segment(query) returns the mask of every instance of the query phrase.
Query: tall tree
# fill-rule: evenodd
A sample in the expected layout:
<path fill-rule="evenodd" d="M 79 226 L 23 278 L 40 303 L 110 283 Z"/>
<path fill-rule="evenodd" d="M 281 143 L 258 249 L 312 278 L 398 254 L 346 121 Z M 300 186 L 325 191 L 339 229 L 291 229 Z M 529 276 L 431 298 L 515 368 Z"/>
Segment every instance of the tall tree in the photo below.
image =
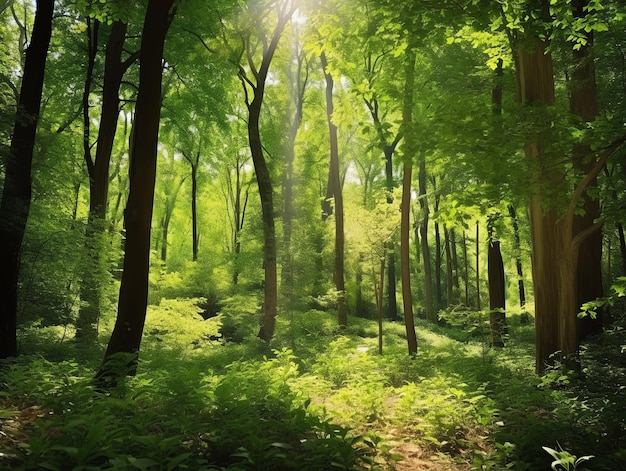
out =
<path fill-rule="evenodd" d="M 408 44 L 405 59 L 405 76 L 403 118 L 405 141 L 403 161 L 403 175 L 400 234 L 401 252 L 400 256 L 404 317 L 407 337 L 408 353 L 414 356 L 417 352 L 417 340 L 415 331 L 410 276 L 410 219 L 412 184 L 412 177 L 413 159 L 416 153 L 417 141 L 413 119 L 413 100 L 415 84 L 416 48 L 413 35 L 409 32 Z"/>
<path fill-rule="evenodd" d="M 575 44 L 572 50 L 573 69 L 571 75 L 569 95 L 571 112 L 579 117 L 583 126 L 594 120 L 598 113 L 597 92 L 593 51 L 593 31 L 583 31 L 585 41 Z M 603 296 L 602 271 L 602 232 L 598 229 L 581 243 L 578 258 L 577 278 L 578 306 Z M 575 231 L 579 233 L 592 226 L 601 216 L 599 199 L 591 196 L 590 190 L 598 185 L 595 179 L 582 197 L 584 214 L 574 217 Z M 581 142 L 574 145 L 572 151 L 574 165 L 585 174 L 592 170 L 594 163 L 587 158 L 593 153 L 589 142 Z M 579 321 L 578 333 L 581 338 L 600 331 L 602 327 L 602 317 L 601 313 L 595 320 L 588 315 Z M 589 0 L 572 0 L 571 5 L 574 19 L 583 22 L 589 11 Z"/>
<path fill-rule="evenodd" d="M 94 65 L 98 46 L 99 21 L 88 19 L 88 66 L 82 105 L 84 121 L 83 146 L 86 166 L 89 178 L 89 212 L 86 233 L 86 243 L 89 263 L 85 267 L 81 289 L 81 306 L 78 317 L 76 337 L 83 340 L 93 340 L 97 334 L 97 327 L 101 309 L 100 300 L 103 281 L 106 273 L 106 263 L 101 259 L 104 257 L 102 239 L 105 233 L 105 224 L 107 211 L 109 180 L 109 169 L 117 128 L 120 102 L 119 93 L 124 73 L 135 61 L 138 55 L 134 54 L 122 61 L 123 49 L 126 37 L 127 25 L 125 21 L 117 20 L 113 22 L 106 45 L 102 98 L 95 157 L 91 153 L 89 102 Z"/>
<path fill-rule="evenodd" d="M 26 51 L 24 66 L 24 71 L 11 143 L 6 163 L 4 183 L 0 208 L 0 259 L 5 263 L 0 273 L 0 359 L 17 355 L 17 303 L 21 248 L 31 204 L 32 178 L 31 173 L 34 147 L 42 96 L 46 60 L 51 36 L 54 0 L 37 0 L 35 20 L 30 43 Z"/>
<path fill-rule="evenodd" d="M 153 208 L 161 104 L 162 64 L 165 38 L 174 14 L 174 0 L 150 0 L 145 15 L 141 43 L 139 78 L 139 88 L 135 116 L 134 135 L 131 140 L 130 189 L 124 216 L 126 235 L 125 251 L 116 322 L 104 356 L 103 363 L 96 377 L 104 385 L 116 382 L 118 376 L 123 373 L 113 367 L 110 361 L 112 356 L 119 353 L 126 353 L 132 355 L 127 373 L 134 375 L 144 326 L 147 305 L 151 223 Z"/>
<path fill-rule="evenodd" d="M 245 65 L 238 62 L 239 76 L 243 89 L 248 113 L 248 140 L 255 170 L 261 203 L 264 239 L 263 256 L 263 266 L 265 273 L 263 317 L 258 337 L 268 342 L 274 333 L 278 299 L 277 272 L 277 246 L 274 217 L 274 194 L 270 170 L 266 161 L 260 133 L 260 118 L 270 66 L 283 31 L 297 7 L 296 1 L 286 0 L 277 2 L 263 2 L 259 5 L 250 5 L 247 14 L 255 27 L 240 31 L 244 45 L 238 52 L 240 56 L 244 56 Z M 272 8 L 276 8 L 276 23 L 268 39 L 263 29 L 264 22 Z M 260 48 L 260 64 L 255 54 Z"/>
<path fill-rule="evenodd" d="M 326 112 L 329 131 L 330 153 L 329 176 L 329 188 L 334 200 L 335 230 L 335 248 L 333 277 L 338 295 L 337 304 L 339 326 L 346 327 L 348 322 L 347 313 L 347 307 L 345 295 L 344 256 L 345 237 L 344 229 L 343 193 L 339 165 L 339 157 L 337 127 L 333 120 L 333 94 L 334 80 L 328 68 L 328 62 L 323 51 L 320 56 L 326 83 Z"/>

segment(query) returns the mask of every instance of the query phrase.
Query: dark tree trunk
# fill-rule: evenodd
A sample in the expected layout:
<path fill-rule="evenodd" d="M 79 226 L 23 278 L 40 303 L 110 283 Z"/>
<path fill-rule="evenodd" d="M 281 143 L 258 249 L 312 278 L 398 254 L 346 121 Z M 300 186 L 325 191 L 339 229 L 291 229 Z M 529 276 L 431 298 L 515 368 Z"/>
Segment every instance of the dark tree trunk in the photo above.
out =
<path fill-rule="evenodd" d="M 197 204 L 197 173 L 200 153 L 198 151 L 195 162 L 191 167 L 191 181 L 192 185 L 191 194 L 192 230 L 192 261 L 198 261 L 199 241 L 198 227 Z"/>
<path fill-rule="evenodd" d="M 624 234 L 624 229 L 622 224 L 618 223 L 616 225 L 616 229 L 618 233 L 619 240 L 620 250 L 622 265 L 622 274 L 626 276 L 626 238 Z"/>
<path fill-rule="evenodd" d="M 109 166 L 117 128 L 119 109 L 119 90 L 124 72 L 131 62 L 123 64 L 121 60 L 127 25 L 118 21 L 113 23 L 106 47 L 102 103 L 95 160 L 91 160 L 89 137 L 88 101 L 93 63 L 97 49 L 97 36 L 95 32 L 90 49 L 90 63 L 83 102 L 83 110 L 86 120 L 84 141 L 86 162 L 89 175 L 90 207 L 86 236 L 87 251 L 90 256 L 82 281 L 80 297 L 82 302 L 77 321 L 76 338 L 83 340 L 95 340 L 101 311 L 100 299 L 102 295 L 101 287 L 106 275 L 102 240 L 105 234 L 105 223 L 107 211 L 109 180 Z"/>
<path fill-rule="evenodd" d="M 501 252 L 500 241 L 496 240 L 490 240 L 488 247 L 488 280 L 490 318 L 491 338 L 492 346 L 497 347 L 504 347 L 505 321 L 506 323 L 505 306 L 505 278 L 503 261 Z"/>
<path fill-rule="evenodd" d="M 518 219 L 514 205 L 509 205 L 508 208 L 512 223 L 515 247 L 515 261 L 518 280 L 518 290 L 520 307 L 524 307 L 526 302 L 524 281 L 523 274 L 523 269 L 521 257 L 521 243 Z"/>
<path fill-rule="evenodd" d="M 255 170 L 261 205 L 264 238 L 263 255 L 263 267 L 265 272 L 263 317 L 258 334 L 259 338 L 267 342 L 271 339 L 274 333 L 278 301 L 277 266 L 277 246 L 274 217 L 273 189 L 270 172 L 265 158 L 261 138 L 259 124 L 265 89 L 269 68 L 283 30 L 295 10 L 295 4 L 284 5 L 279 13 L 278 22 L 271 39 L 265 48 L 261 63 L 258 69 L 252 62 L 252 58 L 248 57 L 250 67 L 254 72 L 254 83 L 248 78 L 244 69 L 240 67 L 239 77 L 245 93 L 248 110 L 248 137 L 251 154 Z M 252 100 L 248 102 L 249 86 L 252 90 L 253 94 Z"/>
<path fill-rule="evenodd" d="M 115 385 L 121 375 L 135 374 L 145 320 L 147 304 L 151 225 L 153 206 L 161 103 L 162 61 L 165 37 L 171 20 L 173 0 L 150 0 L 146 12 L 141 42 L 139 85 L 135 116 L 134 135 L 132 140 L 130 169 L 130 189 L 124 216 L 126 235 L 125 251 L 116 322 L 104 356 L 103 364 L 97 375 L 97 382 L 102 386 Z M 122 353 L 129 354 L 126 372 L 114 368 L 114 355 Z"/>
<path fill-rule="evenodd" d="M 90 210 L 85 234 L 85 250 L 88 262 L 84 268 L 80 288 L 80 298 L 81 302 L 76 325 L 76 339 L 83 341 L 95 341 L 97 336 L 101 305 L 101 295 L 103 247 L 100 236 L 103 232 L 98 220 L 98 216 Z M 100 23 L 97 19 L 92 21 L 90 17 L 86 20 L 87 46 L 87 67 L 82 100 L 83 126 L 83 154 L 90 180 L 90 195 L 93 191 L 94 183 L 94 165 L 91 152 L 90 128 L 91 128 L 89 99 L 91 92 L 96 57 L 98 49 L 98 35 Z M 92 204 L 90 199 L 90 209 Z"/>
<path fill-rule="evenodd" d="M 339 167 L 339 159 L 337 129 L 336 125 L 332 122 L 333 106 L 333 90 L 334 82 L 332 76 L 327 71 L 327 61 L 324 53 L 321 53 L 321 60 L 324 71 L 326 83 L 326 96 L 327 120 L 329 128 L 330 144 L 330 169 L 329 174 L 333 180 L 329 180 L 334 197 L 335 227 L 335 248 L 334 279 L 335 285 L 338 295 L 337 307 L 338 311 L 338 324 L 343 327 L 347 326 L 347 308 L 345 296 L 344 265 L 344 247 L 345 243 L 344 234 L 344 229 L 343 200 Z"/>
<path fill-rule="evenodd" d="M 597 92 L 595 70 L 592 51 L 593 47 L 593 32 L 588 32 L 587 37 L 587 43 L 576 49 L 572 49 L 573 68 L 571 76 L 570 99 L 570 111 L 586 122 L 593 121 L 598 114 Z M 581 243 L 579 251 L 576 277 L 577 275 L 578 306 L 603 296 L 602 269 L 602 232 L 598 230 Z M 601 214 L 599 199 L 590 197 L 589 192 L 585 192 L 583 196 L 583 203 L 584 215 L 576 217 L 574 221 L 574 234 L 579 233 L 592 226 Z M 579 339 L 583 339 L 602 330 L 602 311 L 598 311 L 598 316 L 594 319 L 588 316 L 578 320 L 578 333 Z M 572 150 L 574 164 L 586 174 L 592 169 L 593 162 L 584 161 L 592 152 L 591 146 L 586 143 L 578 143 Z M 573 14 L 575 18 L 582 19 L 587 15 L 585 8 L 588 4 L 589 0 L 572 0 Z M 597 180 L 593 180 L 590 186 L 597 187 Z"/>
<path fill-rule="evenodd" d="M 54 0 L 38 0 L 31 40 L 25 55 L 24 70 L 12 139 L 6 163 L 3 192 L 0 207 L 0 259 L 3 265 L 0 271 L 0 358 L 6 358 L 17 355 L 17 313 L 18 285 L 21 248 L 30 209 L 32 185 L 31 168 L 42 94 L 46 59 L 51 35 Z"/>

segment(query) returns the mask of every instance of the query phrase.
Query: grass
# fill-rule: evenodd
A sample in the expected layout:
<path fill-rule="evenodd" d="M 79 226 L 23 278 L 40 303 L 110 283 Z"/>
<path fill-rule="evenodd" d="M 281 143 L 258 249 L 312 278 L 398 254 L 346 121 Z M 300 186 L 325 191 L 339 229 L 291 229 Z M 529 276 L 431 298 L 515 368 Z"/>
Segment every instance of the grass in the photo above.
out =
<path fill-rule="evenodd" d="M 573 456 L 595 456 L 579 465 L 592 470 L 622 469 L 626 464 L 626 368 L 621 349 L 626 340 L 621 329 L 609 332 L 584 347 L 583 374 L 575 377 L 554 369 L 541 379 L 534 374 L 532 336 L 533 327 L 521 325 L 516 315 L 509 318 L 510 336 L 506 349 L 488 349 L 482 330 L 436 326 L 417 320 L 418 356 L 408 357 L 403 325 L 385 322 L 384 355 L 377 355 L 377 326 L 371 321 L 351 317 L 348 329 L 337 329 L 333 314 L 314 310 L 279 317 L 275 337 L 269 346 L 250 336 L 238 343 L 218 341 L 220 317 L 203 321 L 198 313 L 196 300 L 165 300 L 149 309 L 138 374 L 107 395 L 95 393 L 90 381 L 101 359 L 110 319 L 105 324 L 100 344 L 89 348 L 74 343 L 66 330 L 56 327 L 25 329 L 21 334 L 23 356 L 5 364 L 0 375 L 0 469 L 149 470 L 291 470 L 378 469 L 382 470 L 549 469 L 554 459 L 543 447 Z"/>

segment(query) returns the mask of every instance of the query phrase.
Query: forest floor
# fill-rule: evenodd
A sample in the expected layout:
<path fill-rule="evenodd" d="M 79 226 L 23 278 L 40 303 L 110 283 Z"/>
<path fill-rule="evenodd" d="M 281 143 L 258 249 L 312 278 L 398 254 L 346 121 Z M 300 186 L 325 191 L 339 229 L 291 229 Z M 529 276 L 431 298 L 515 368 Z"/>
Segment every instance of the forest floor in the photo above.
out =
<path fill-rule="evenodd" d="M 99 345 L 76 345 L 70 332 L 60 327 L 34 327 L 21 331 L 22 357 L 5 364 L 0 374 L 0 469 L 106 470 L 328 470 L 333 469 L 412 470 L 545 470 L 557 459 L 573 462 L 569 469 L 611 470 L 626 469 L 626 334 L 618 326 L 585 344 L 582 353 L 583 371 L 575 375 L 555 367 L 541 378 L 534 374 L 533 325 L 521 325 L 519 315 L 508 316 L 509 336 L 506 348 L 492 349 L 488 347 L 486 316 L 478 313 L 441 327 L 418 320 L 418 356 L 408 357 L 404 325 L 385 321 L 383 355 L 378 354 L 377 323 L 352 317 L 348 329 L 337 329 L 333 314 L 312 310 L 279 319 L 275 337 L 269 346 L 252 337 L 239 342 L 217 340 L 220 318 L 205 320 L 185 309 L 163 304 L 149 309 L 138 374 L 106 394 L 96 393 L 90 381 L 100 361 L 109 326 L 105 323 Z M 573 466 L 574 458 L 591 457 Z"/>

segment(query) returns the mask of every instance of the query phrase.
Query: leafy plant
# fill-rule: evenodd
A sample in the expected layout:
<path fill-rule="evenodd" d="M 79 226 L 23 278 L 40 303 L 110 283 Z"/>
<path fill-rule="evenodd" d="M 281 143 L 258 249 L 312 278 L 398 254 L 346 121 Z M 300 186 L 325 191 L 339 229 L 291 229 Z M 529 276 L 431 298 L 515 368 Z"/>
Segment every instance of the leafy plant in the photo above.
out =
<path fill-rule="evenodd" d="M 594 457 L 592 455 L 577 457 L 564 450 L 559 445 L 559 450 L 553 449 L 546 446 L 542 446 L 542 449 L 552 456 L 554 460 L 551 464 L 551 468 L 556 471 L 560 469 L 567 471 L 574 471 L 576 470 L 583 471 L 587 468 L 581 468 L 578 466 Z"/>

